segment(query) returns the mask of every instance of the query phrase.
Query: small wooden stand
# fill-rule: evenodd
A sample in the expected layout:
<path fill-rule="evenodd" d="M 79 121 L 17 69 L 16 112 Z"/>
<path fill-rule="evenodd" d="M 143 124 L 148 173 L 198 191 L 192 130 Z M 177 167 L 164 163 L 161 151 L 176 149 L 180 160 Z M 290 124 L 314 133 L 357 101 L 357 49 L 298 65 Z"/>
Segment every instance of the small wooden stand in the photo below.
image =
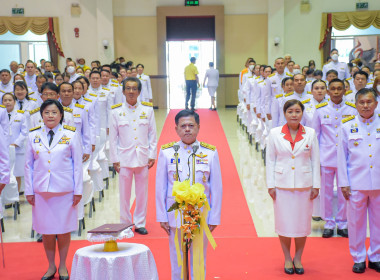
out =
<path fill-rule="evenodd" d="M 113 252 L 118 251 L 118 249 L 117 242 L 112 240 L 110 241 L 108 241 L 104 243 L 104 250 L 102 251 L 107 252 Z"/>

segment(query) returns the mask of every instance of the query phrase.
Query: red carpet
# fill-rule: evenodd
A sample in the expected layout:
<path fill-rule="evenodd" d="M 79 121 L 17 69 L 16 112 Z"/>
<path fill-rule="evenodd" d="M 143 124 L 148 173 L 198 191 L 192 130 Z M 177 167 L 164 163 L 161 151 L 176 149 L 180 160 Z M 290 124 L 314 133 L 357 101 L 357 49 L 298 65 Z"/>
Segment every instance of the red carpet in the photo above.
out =
<path fill-rule="evenodd" d="M 278 238 L 258 238 L 248 209 L 239 178 L 228 144 L 217 113 L 206 110 L 199 110 L 201 125 L 200 135 L 198 139 L 217 146 L 219 154 L 223 176 L 223 198 L 222 225 L 215 230 L 214 235 L 218 246 L 215 251 L 209 248 L 207 262 L 207 279 L 226 279 L 230 280 L 251 279 L 281 279 L 299 276 L 286 276 L 283 271 L 283 258 Z M 369 269 L 364 275 L 357 275 L 351 272 L 352 261 L 348 249 L 348 240 L 340 238 L 325 239 L 319 238 L 309 238 L 305 250 L 303 262 L 306 273 L 302 278 L 307 279 L 379 279 L 380 274 Z M 34 243 L 5 243 L 7 269 L 0 268 L 0 280 L 7 279 L 40 279 L 47 267 L 47 263 L 42 244 Z M 147 221 L 148 236 L 138 236 L 127 241 L 145 244 L 151 249 L 155 258 L 160 278 L 165 280 L 170 279 L 170 269 L 168 243 L 166 235 L 155 220 L 154 184 L 155 168 L 151 169 L 149 181 L 149 207 Z M 174 130 L 174 117 L 178 110 L 172 110 L 168 116 L 159 140 L 158 147 L 166 143 L 179 140 Z M 92 244 L 86 241 L 72 241 L 68 258 L 69 269 L 74 254 L 77 249 Z"/>

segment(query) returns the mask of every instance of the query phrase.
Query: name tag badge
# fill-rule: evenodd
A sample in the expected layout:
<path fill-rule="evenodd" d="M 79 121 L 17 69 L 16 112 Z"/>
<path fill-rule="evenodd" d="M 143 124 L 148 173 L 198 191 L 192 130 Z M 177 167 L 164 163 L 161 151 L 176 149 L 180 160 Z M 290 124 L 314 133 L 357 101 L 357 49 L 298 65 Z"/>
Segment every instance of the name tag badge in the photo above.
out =
<path fill-rule="evenodd" d="M 71 142 L 68 140 L 72 139 L 67 137 L 62 137 L 58 143 L 59 144 L 67 144 L 67 145 Z"/>
<path fill-rule="evenodd" d="M 208 164 L 208 159 L 196 159 L 196 164 Z"/>
<path fill-rule="evenodd" d="M 171 164 L 175 164 L 176 162 L 175 158 L 171 158 L 170 164 L 171 162 Z M 180 163 L 180 158 L 178 158 L 178 163 Z"/>
<path fill-rule="evenodd" d="M 378 133 L 380 133 L 380 128 L 377 128 L 376 131 Z"/>

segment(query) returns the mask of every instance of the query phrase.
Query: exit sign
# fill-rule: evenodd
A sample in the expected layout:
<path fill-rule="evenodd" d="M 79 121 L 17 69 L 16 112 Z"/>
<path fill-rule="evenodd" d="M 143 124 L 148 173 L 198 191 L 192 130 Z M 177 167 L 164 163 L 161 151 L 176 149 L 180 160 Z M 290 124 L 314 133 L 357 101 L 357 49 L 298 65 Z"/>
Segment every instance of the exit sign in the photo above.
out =
<path fill-rule="evenodd" d="M 185 6 L 199 6 L 199 0 L 185 0 Z"/>
<path fill-rule="evenodd" d="M 12 15 L 24 15 L 24 8 L 12 8 Z"/>
<path fill-rule="evenodd" d="M 356 10 L 368 10 L 368 2 L 359 2 L 357 3 L 356 4 Z"/>

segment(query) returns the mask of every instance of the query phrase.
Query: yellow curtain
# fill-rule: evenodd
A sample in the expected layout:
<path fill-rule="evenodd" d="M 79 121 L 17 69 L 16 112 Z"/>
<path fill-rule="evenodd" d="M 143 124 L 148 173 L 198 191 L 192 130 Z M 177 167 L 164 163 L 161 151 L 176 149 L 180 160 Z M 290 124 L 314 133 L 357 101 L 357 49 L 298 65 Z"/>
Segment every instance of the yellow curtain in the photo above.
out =
<path fill-rule="evenodd" d="M 38 35 L 46 34 L 49 30 L 49 17 L 0 17 L 0 35 L 4 34 L 9 31 L 17 35 L 23 35 L 29 30 Z"/>
<path fill-rule="evenodd" d="M 372 25 L 376 27 L 376 28 L 380 28 L 380 11 L 367 11 L 363 12 L 354 12 L 336 13 L 332 13 L 332 26 L 339 30 L 346 30 L 352 25 L 359 29 L 364 29 L 368 28 Z"/>

